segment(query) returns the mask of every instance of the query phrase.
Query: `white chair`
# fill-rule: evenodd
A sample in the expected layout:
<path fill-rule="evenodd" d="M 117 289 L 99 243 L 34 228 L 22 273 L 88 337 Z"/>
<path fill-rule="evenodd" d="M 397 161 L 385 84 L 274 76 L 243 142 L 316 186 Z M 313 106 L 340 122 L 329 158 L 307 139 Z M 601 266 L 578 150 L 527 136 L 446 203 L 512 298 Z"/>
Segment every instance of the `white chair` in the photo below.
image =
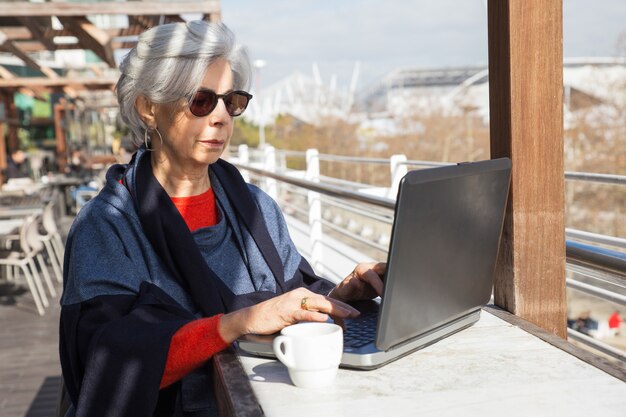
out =
<path fill-rule="evenodd" d="M 54 210 L 55 201 L 51 200 L 45 207 L 41 219 L 41 226 L 39 235 L 39 239 L 43 244 L 53 269 L 57 281 L 62 283 L 62 270 L 64 250 L 64 246 L 61 239 L 55 219 Z"/>
<path fill-rule="evenodd" d="M 40 237 L 39 228 L 39 219 L 35 218 L 33 222 L 26 224 L 26 241 L 25 243 L 27 247 L 24 249 L 26 253 L 37 261 L 42 273 L 50 294 L 52 297 L 56 297 L 56 290 L 53 284 L 45 261 L 42 255 L 42 253 L 45 247 Z M 35 261 L 31 262 L 34 267 L 34 273 L 37 273 Z"/>
<path fill-rule="evenodd" d="M 49 306 L 48 300 L 43 288 L 42 282 L 33 259 L 36 254 L 29 245 L 34 235 L 39 233 L 33 228 L 37 228 L 37 220 L 33 215 L 25 219 L 24 223 L 20 229 L 19 238 L 19 250 L 5 251 L 0 251 L 0 265 L 5 265 L 7 268 L 7 278 L 15 280 L 19 278 L 18 274 L 13 274 L 13 272 L 21 270 L 26 280 L 29 289 L 33 297 L 39 315 L 44 315 L 45 311 L 44 308 Z M 54 289 L 51 285 L 48 274 L 47 282 L 52 294 Z M 44 264 L 43 270 L 47 271 Z"/>

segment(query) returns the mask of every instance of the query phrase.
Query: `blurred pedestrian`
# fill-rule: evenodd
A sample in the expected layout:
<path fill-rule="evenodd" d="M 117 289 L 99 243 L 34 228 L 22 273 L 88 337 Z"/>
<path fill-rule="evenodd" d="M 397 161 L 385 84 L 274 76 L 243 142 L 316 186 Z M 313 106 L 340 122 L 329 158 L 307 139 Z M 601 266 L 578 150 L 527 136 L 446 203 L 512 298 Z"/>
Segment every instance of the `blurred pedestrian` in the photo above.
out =
<path fill-rule="evenodd" d="M 608 320 L 609 332 L 613 335 L 618 335 L 622 321 L 623 321 L 619 311 L 615 310 Z"/>
<path fill-rule="evenodd" d="M 19 149 L 15 149 L 10 155 L 7 161 L 7 165 L 5 173 L 5 181 L 13 178 L 25 178 L 29 177 L 28 168 L 26 164 L 26 156 L 24 152 Z"/>

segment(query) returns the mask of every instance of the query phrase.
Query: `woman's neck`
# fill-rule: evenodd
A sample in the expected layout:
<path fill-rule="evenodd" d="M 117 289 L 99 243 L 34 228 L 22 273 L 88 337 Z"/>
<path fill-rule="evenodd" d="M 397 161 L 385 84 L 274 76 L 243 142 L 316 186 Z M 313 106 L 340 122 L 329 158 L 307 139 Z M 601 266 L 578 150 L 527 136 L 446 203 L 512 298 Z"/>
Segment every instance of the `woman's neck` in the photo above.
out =
<path fill-rule="evenodd" d="M 181 168 L 173 165 L 167 160 L 157 162 L 153 155 L 152 164 L 153 174 L 170 197 L 186 197 L 201 194 L 208 190 L 211 186 L 208 171 L 208 167 L 189 167 Z"/>

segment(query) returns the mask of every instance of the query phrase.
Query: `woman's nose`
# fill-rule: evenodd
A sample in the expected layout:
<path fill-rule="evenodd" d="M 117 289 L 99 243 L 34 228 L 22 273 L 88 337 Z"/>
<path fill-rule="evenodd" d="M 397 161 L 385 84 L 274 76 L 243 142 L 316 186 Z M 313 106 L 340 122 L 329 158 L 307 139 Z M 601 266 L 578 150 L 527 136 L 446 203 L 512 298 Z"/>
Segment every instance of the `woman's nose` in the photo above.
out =
<path fill-rule="evenodd" d="M 220 98 L 215 108 L 209 115 L 209 123 L 212 125 L 224 125 L 231 122 L 231 117 L 226 108 L 226 105 L 223 99 Z"/>

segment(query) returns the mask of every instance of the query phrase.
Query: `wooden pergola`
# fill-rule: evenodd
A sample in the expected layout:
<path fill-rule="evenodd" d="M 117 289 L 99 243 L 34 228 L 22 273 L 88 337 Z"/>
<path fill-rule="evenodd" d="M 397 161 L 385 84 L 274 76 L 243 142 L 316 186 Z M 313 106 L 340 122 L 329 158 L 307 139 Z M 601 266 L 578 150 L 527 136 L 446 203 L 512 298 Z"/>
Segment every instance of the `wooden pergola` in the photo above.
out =
<path fill-rule="evenodd" d="M 0 52 L 10 53 L 40 76 L 28 77 L 19 76 L 0 64 L 0 99 L 4 103 L 5 117 L 0 123 L 0 170 L 6 167 L 6 149 L 13 150 L 18 148 L 17 130 L 19 123 L 13 97 L 17 91 L 39 98 L 43 92 L 61 92 L 69 98 L 56 104 L 54 109 L 57 155 L 61 168 L 65 161 L 66 139 L 61 119 L 69 108 L 69 99 L 78 99 L 78 92 L 86 90 L 112 90 L 117 80 L 117 76 L 106 75 L 102 70 L 102 66 L 92 65 L 88 68 L 89 75 L 67 74 L 44 65 L 32 55 L 37 52 L 79 49 L 91 51 L 110 68 L 116 68 L 114 56 L 115 50 L 132 48 L 136 42 L 136 36 L 148 28 L 165 23 L 184 21 L 180 14 L 200 14 L 205 21 L 221 21 L 219 0 L 189 0 L 168 2 L 146 1 L 75 3 L 56 1 L 44 3 L 16 2 L 0 2 Z M 128 17 L 128 26 L 121 28 L 102 28 L 93 23 L 92 17 L 101 15 L 122 15 Z M 4 123 L 8 124 L 8 143 L 5 143 Z M 52 21 L 61 23 L 61 28 Z"/>

